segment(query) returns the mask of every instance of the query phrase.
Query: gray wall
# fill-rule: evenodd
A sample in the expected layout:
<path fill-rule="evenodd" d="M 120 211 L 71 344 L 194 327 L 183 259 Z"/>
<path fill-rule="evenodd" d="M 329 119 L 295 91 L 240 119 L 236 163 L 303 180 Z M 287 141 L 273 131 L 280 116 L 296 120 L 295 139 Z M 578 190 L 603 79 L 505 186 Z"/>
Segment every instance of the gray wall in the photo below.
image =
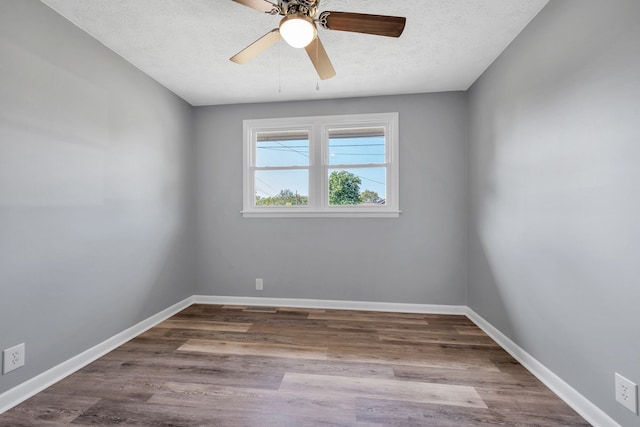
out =
<path fill-rule="evenodd" d="M 470 208 L 468 305 L 624 426 L 640 425 L 639 418 L 614 401 L 614 371 L 619 372 L 638 384 L 640 378 L 640 170 L 640 1 L 563 0 L 550 2 L 470 90 Z"/>
<path fill-rule="evenodd" d="M 614 370 L 640 383 L 640 329 L 638 325 L 640 230 L 640 143 L 640 56 L 639 1 L 564 0 L 550 3 L 467 94 L 453 93 L 192 108 L 36 0 L 1 0 L 0 13 L 0 349 L 26 341 L 28 366 L 0 378 L 0 393 L 73 356 L 193 293 L 203 294 L 468 305 L 623 425 L 638 425 L 638 418 L 613 401 Z M 242 219 L 242 119 L 391 111 L 400 112 L 400 219 Z M 265 278 L 265 292 L 254 291 L 254 278 Z M 194 165 L 197 172 L 195 200 L 192 195 Z"/>
<path fill-rule="evenodd" d="M 465 191 L 466 97 L 464 93 L 433 94 L 319 101 L 204 107 L 197 108 L 195 118 L 197 162 L 197 219 L 198 293 L 212 295 L 250 296 L 465 305 L 465 228 L 466 220 Z M 400 219 L 295 218 L 281 219 L 242 218 L 242 119 L 250 119 L 358 113 L 396 112 L 400 113 Z M 265 291 L 255 291 L 255 280 L 264 277 Z"/>
<path fill-rule="evenodd" d="M 194 293 L 195 285 L 192 264 L 192 235 L 188 227 L 192 207 L 192 118 L 189 106 L 43 4 L 34 0 L 1 0 L 0 5 L 0 350 L 25 341 L 27 366 L 0 377 L 0 393 L 93 346 Z"/>

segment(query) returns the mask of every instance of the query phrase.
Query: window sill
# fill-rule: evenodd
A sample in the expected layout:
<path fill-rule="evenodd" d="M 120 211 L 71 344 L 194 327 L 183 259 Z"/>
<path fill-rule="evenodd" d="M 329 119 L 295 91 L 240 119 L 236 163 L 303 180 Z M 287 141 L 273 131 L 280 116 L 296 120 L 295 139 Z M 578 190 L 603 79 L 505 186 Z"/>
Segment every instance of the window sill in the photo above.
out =
<path fill-rule="evenodd" d="M 278 210 L 241 211 L 243 218 L 399 218 L 401 211 L 397 210 L 374 211 L 366 210 L 359 210 L 355 209 L 346 211 L 344 210 L 318 211 L 297 210 L 293 211 L 289 210 Z"/>

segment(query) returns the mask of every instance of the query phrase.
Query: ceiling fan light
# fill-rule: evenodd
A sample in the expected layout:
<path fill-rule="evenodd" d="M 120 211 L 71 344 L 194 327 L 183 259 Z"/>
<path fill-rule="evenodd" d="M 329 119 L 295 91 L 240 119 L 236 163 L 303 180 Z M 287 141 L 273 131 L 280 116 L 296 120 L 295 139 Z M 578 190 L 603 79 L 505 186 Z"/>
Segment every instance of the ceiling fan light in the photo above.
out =
<path fill-rule="evenodd" d="M 287 16 L 281 20 L 279 30 L 282 37 L 289 45 L 295 48 L 303 48 L 310 44 L 316 36 L 316 26 L 311 18 L 303 14 L 296 13 Z"/>

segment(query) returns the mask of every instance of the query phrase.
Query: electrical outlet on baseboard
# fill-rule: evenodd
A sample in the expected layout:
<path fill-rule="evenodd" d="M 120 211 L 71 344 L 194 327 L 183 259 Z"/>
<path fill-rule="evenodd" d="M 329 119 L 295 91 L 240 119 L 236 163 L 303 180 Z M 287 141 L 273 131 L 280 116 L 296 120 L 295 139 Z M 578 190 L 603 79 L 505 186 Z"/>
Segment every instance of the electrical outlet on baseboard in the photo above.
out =
<path fill-rule="evenodd" d="M 261 278 L 256 278 L 256 290 L 263 290 L 263 279 Z"/>
<path fill-rule="evenodd" d="M 637 386 L 637 385 L 626 378 L 615 372 L 615 393 L 616 401 L 618 402 L 638 416 Z"/>
<path fill-rule="evenodd" d="M 3 351 L 3 375 L 21 367 L 25 365 L 25 344 L 23 343 L 7 349 Z"/>

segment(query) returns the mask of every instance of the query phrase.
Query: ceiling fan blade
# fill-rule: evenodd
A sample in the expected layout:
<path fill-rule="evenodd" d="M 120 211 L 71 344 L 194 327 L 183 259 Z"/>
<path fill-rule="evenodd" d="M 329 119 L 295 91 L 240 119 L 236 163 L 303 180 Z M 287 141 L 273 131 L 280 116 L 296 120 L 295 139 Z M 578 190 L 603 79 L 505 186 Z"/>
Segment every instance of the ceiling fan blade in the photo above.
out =
<path fill-rule="evenodd" d="M 315 37 L 311 43 L 305 47 L 305 49 L 315 68 L 321 80 L 325 80 L 335 76 L 336 73 L 326 52 L 319 38 Z"/>
<path fill-rule="evenodd" d="M 229 59 L 233 62 L 240 64 L 245 64 L 258 55 L 282 39 L 278 29 L 274 29 L 257 40 Z"/>
<path fill-rule="evenodd" d="M 266 0 L 232 0 L 235 2 L 246 6 L 264 13 L 277 14 L 279 10 L 278 6 Z"/>
<path fill-rule="evenodd" d="M 326 11 L 321 13 L 318 19 L 322 26 L 327 29 L 353 32 L 392 37 L 398 37 L 402 34 L 406 22 L 406 18 L 393 16 L 362 14 L 358 13 L 340 12 Z"/>

